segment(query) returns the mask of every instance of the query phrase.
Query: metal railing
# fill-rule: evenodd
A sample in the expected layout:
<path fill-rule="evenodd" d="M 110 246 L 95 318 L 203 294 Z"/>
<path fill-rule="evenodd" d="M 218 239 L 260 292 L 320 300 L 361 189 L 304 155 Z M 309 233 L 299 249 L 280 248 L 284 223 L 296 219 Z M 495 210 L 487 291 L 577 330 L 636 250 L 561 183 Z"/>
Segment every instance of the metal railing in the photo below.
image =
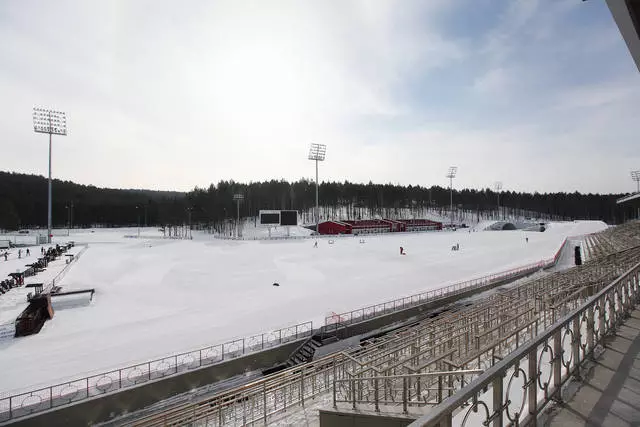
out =
<path fill-rule="evenodd" d="M 300 324 L 200 349 L 158 359 L 82 378 L 64 382 L 35 390 L 0 398 L 0 422 L 7 421 L 108 393 L 137 386 L 147 382 L 175 375 L 228 360 L 311 336 L 313 332 L 312 321 Z"/>
<path fill-rule="evenodd" d="M 368 320 L 373 318 L 427 303 L 433 301 L 446 298 L 466 292 L 475 289 L 484 287 L 492 283 L 500 282 L 515 277 L 531 273 L 550 266 L 554 264 L 554 259 L 549 259 L 509 270 L 458 283 L 444 287 L 431 290 L 421 293 L 369 306 L 346 312 L 325 317 L 325 329 L 329 330 L 331 326 L 338 327 L 338 324 L 347 325 Z"/>
<path fill-rule="evenodd" d="M 431 290 L 421 293 L 385 302 L 325 317 L 325 332 L 347 325 L 364 321 L 437 300 L 446 298 L 499 282 L 523 275 L 529 274 L 544 268 L 548 268 L 556 264 L 568 240 L 566 237 L 553 257 L 527 265 L 474 279 Z"/>
<path fill-rule="evenodd" d="M 312 321 L 298 325 L 189 352 L 163 358 L 11 396 L 0 399 L 0 422 L 6 421 L 105 394 L 202 367 L 299 339 L 311 336 L 313 332 Z M 220 425 L 225 425 L 232 420 L 245 424 L 249 419 L 257 421 L 284 410 L 291 405 L 298 405 L 305 400 L 330 390 L 332 380 L 344 378 L 353 361 L 345 360 L 341 354 L 330 360 L 310 364 L 284 384 L 276 383 L 279 377 L 264 382 L 265 388 L 242 398 L 242 404 L 248 412 L 238 412 L 237 395 L 221 396 L 222 404 L 201 408 L 190 406 L 189 411 L 193 410 L 195 419 L 220 420 Z M 504 272 L 430 291 L 417 295 L 393 301 L 393 306 L 384 307 L 386 303 L 381 304 L 385 313 L 375 308 L 381 305 L 371 306 L 376 316 L 426 302 L 426 298 L 437 299 L 453 295 L 477 287 L 483 286 L 493 280 L 500 280 L 554 265 L 560 253 L 560 249 L 554 258 Z M 263 410 L 250 410 L 244 403 L 250 401 L 256 407 L 262 405 Z M 349 316 L 349 323 L 364 320 L 363 316 Z M 364 314 L 369 307 L 351 312 L 360 311 Z M 171 418 L 171 414 L 163 414 L 164 419 Z M 273 384 L 273 389 L 266 388 L 268 384 Z M 322 369 L 314 370 L 321 365 Z"/>
<path fill-rule="evenodd" d="M 86 252 L 90 245 L 85 244 L 83 248 L 76 254 L 74 256 L 72 260 L 67 264 L 63 268 L 48 284 L 46 284 L 43 290 L 44 293 L 51 291 L 58 281 L 59 282 L 65 276 L 72 265 Z"/>
<path fill-rule="evenodd" d="M 333 405 L 337 408 L 340 403 L 348 403 L 355 411 L 358 404 L 363 404 L 373 405 L 376 412 L 380 412 L 380 405 L 402 405 L 404 414 L 408 412 L 408 406 L 417 406 L 436 405 L 442 402 L 444 398 L 452 395 L 456 389 L 460 389 L 484 371 L 476 369 L 433 372 L 410 374 L 337 379 L 333 383 Z"/>
<path fill-rule="evenodd" d="M 377 400 L 378 406 L 401 405 L 403 389 L 407 392 L 406 406 L 432 405 L 468 384 L 478 374 L 460 374 L 465 371 L 485 371 L 510 352 L 534 340 L 539 331 L 553 324 L 553 318 L 561 314 L 561 307 L 556 304 L 549 308 L 533 299 L 538 292 L 546 295 L 548 286 L 564 288 L 568 283 L 540 278 L 528 293 L 525 284 L 511 291 L 513 298 L 527 298 L 528 304 L 514 305 L 505 293 L 505 298 L 495 295 L 495 304 L 474 311 L 475 315 L 458 319 L 467 328 L 457 332 L 453 329 L 444 331 L 444 336 L 451 336 L 450 340 L 438 340 L 436 331 L 441 331 L 461 313 L 451 313 L 449 318 L 439 317 L 444 323 L 433 320 L 435 329 L 424 326 L 424 330 L 410 328 L 383 341 L 373 341 L 353 352 L 340 352 L 253 382 L 200 401 L 187 403 L 136 420 L 133 425 L 145 427 L 171 425 L 235 426 L 267 423 L 275 417 L 281 417 L 292 408 L 313 404 L 331 406 L 331 391 L 335 390 L 335 401 L 353 403 L 353 395 L 357 404 L 374 406 Z M 375 400 L 375 384 L 371 384 L 371 377 L 391 379 L 386 397 L 379 382 L 378 396 Z M 402 382 L 406 371 L 425 377 L 419 381 L 407 379 L 406 387 Z M 444 376 L 443 372 L 450 361 L 459 375 Z M 469 343 L 459 347 L 457 360 L 448 360 L 452 353 L 460 343 L 455 337 Z M 428 370 L 434 369 L 442 375 L 441 386 Z M 608 285 L 609 281 L 601 283 L 591 282 L 590 287 L 597 290 Z M 416 390 L 419 382 L 423 395 L 422 399 L 416 398 Z M 474 318 L 480 328 L 468 328 Z M 500 308 L 499 301 L 504 301 L 504 307 Z M 294 408 L 293 419 L 298 419 Z M 429 349 L 441 349 L 434 353 Z M 369 394 L 362 397 L 367 389 Z"/>
<path fill-rule="evenodd" d="M 280 372 L 225 392 L 203 401 L 189 403 L 138 419 L 130 425 L 134 426 L 157 427 L 171 425 L 186 425 L 214 427 L 244 426 L 256 423 L 266 425 L 270 417 L 286 411 L 290 408 L 300 407 L 331 390 L 334 378 L 346 378 L 349 370 L 354 369 L 355 362 L 342 352 L 338 352 L 300 366 L 294 370 Z"/>
<path fill-rule="evenodd" d="M 537 416 L 542 412 L 549 402 L 562 400 L 562 386 L 574 376 L 579 377 L 581 366 L 592 357 L 596 346 L 603 344 L 605 337 L 613 332 L 620 323 L 640 301 L 640 262 L 592 297 L 585 296 L 583 305 L 579 300 L 568 301 L 554 311 L 555 323 L 529 343 L 520 347 L 486 371 L 465 388 L 424 416 L 416 420 L 411 426 L 418 427 L 492 425 L 496 427 L 506 424 L 526 425 L 535 423 Z"/>

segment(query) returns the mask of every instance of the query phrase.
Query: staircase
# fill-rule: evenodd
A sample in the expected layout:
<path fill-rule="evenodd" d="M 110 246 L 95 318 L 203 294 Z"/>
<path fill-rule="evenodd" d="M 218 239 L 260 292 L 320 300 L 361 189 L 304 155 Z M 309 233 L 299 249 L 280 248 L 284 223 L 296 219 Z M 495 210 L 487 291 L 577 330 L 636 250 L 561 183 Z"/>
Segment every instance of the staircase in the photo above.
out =
<path fill-rule="evenodd" d="M 284 365 L 288 368 L 300 364 L 306 363 L 311 361 L 315 353 L 316 349 L 322 346 L 322 342 L 318 340 L 314 337 L 311 337 L 302 344 L 299 348 L 294 351 Z"/>
<path fill-rule="evenodd" d="M 262 371 L 263 375 L 267 375 L 302 364 L 309 362 L 313 359 L 316 349 L 322 346 L 323 343 L 316 334 L 305 341 L 295 350 L 290 355 L 286 362 L 273 366 Z"/>

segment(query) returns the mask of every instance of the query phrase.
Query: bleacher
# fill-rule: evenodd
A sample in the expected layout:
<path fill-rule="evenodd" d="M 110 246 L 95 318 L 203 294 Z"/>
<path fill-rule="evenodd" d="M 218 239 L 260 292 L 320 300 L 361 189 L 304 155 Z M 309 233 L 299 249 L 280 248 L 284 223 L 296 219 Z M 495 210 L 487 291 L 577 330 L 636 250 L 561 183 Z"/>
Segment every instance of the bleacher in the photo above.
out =
<path fill-rule="evenodd" d="M 253 423 L 284 422 L 299 408 L 314 401 L 342 410 L 358 409 L 393 413 L 411 407 L 435 405 L 467 384 L 480 373 L 551 325 L 570 308 L 578 306 L 640 261 L 640 222 L 634 222 L 585 237 L 586 262 L 581 266 L 531 279 L 523 279 L 472 303 L 454 303 L 423 319 L 385 334 L 362 340 L 359 347 L 347 352 L 341 351 L 200 401 L 177 406 L 139 420 L 134 425 L 145 426 L 203 422 L 210 426 L 244 425 Z"/>

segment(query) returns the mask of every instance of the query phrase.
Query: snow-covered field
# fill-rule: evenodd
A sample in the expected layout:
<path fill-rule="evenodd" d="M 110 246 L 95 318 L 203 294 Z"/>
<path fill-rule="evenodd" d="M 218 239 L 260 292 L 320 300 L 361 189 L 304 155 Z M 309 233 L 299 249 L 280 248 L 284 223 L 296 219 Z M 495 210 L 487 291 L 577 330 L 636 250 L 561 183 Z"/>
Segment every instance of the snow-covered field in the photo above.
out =
<path fill-rule="evenodd" d="M 332 238 L 321 238 L 316 249 L 313 240 L 244 241 L 214 240 L 203 234 L 195 234 L 192 241 L 160 239 L 161 233 L 154 229 L 142 229 L 140 239 L 123 237 L 137 235 L 137 229 L 112 229 L 77 232 L 64 239 L 89 244 L 89 248 L 59 284 L 67 291 L 95 287 L 96 293 L 91 304 L 73 303 L 59 309 L 38 335 L 0 342 L 0 367 L 12 366 L 0 374 L 0 395 L 54 383 L 224 341 L 311 320 L 319 327 L 330 312 L 341 312 L 420 292 L 553 257 L 565 237 L 595 232 L 607 227 L 601 222 L 553 223 L 545 233 L 519 231 L 403 233 L 363 237 Z M 461 244 L 459 253 L 449 250 L 456 243 Z M 40 363 L 26 363 L 38 354 Z M 399 255 L 400 245 L 408 252 L 406 256 Z"/>

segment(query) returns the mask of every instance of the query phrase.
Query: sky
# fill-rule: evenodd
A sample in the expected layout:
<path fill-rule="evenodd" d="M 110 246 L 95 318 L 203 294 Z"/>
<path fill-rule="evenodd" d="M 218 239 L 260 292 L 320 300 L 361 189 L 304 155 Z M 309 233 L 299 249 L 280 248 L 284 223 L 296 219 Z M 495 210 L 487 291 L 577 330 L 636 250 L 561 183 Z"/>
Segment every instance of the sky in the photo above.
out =
<path fill-rule="evenodd" d="M 307 159 L 310 143 L 327 144 L 327 159 L 320 164 L 320 180 L 447 186 L 447 167 L 458 166 L 454 187 L 486 188 L 501 180 L 504 190 L 549 192 L 560 191 L 623 193 L 635 190 L 628 171 L 640 169 L 638 144 L 640 76 L 604 1 L 556 0 L 460 0 L 186 1 L 59 1 L 3 0 L 0 9 L 0 170 L 48 175 L 48 135 L 33 132 L 32 107 L 53 108 L 67 112 L 68 136 L 53 136 L 53 177 L 103 187 L 189 191 L 221 180 L 250 181 L 314 178 L 316 166 Z"/>

